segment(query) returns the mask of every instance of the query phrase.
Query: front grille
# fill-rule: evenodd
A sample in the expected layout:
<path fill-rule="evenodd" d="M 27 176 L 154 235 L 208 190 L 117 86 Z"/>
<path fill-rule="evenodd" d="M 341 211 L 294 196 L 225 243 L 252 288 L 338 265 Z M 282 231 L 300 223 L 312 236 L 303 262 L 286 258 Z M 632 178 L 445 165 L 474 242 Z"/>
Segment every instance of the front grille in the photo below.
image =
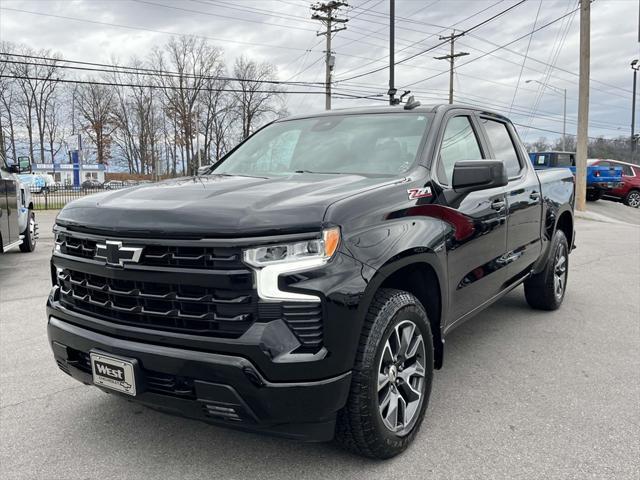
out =
<path fill-rule="evenodd" d="M 241 251 L 236 248 L 197 246 L 186 246 L 147 244 L 139 261 L 139 265 L 159 267 L 226 270 L 231 269 L 246 268 L 241 260 Z M 67 232 L 58 232 L 56 236 L 56 242 L 62 254 L 85 259 L 93 259 L 100 241 L 88 237 L 84 238 L 73 235 Z M 137 245 L 137 241 L 132 241 L 132 245 Z"/>
<path fill-rule="evenodd" d="M 316 351 L 323 346 L 323 313 L 321 304 L 310 302 L 281 303 L 259 302 L 251 271 L 242 261 L 241 247 L 200 245 L 198 241 L 187 241 L 147 239 L 120 239 L 125 247 L 143 247 L 139 261 L 124 268 L 102 266 L 94 262 L 98 245 L 114 239 L 59 228 L 55 230 L 56 250 L 65 257 L 58 262 L 54 256 L 52 272 L 54 283 L 59 286 L 59 302 L 66 309 L 111 323 L 156 330 L 213 337 L 240 338 L 254 322 L 267 322 L 283 319 L 299 341 L 303 351 Z"/>
<path fill-rule="evenodd" d="M 244 290 L 227 290 L 210 287 L 115 279 L 63 268 L 58 274 L 58 283 L 60 287 L 60 301 L 67 309 L 128 325 L 195 334 L 236 338 L 246 331 L 255 319 L 255 294 L 247 280 Z"/>

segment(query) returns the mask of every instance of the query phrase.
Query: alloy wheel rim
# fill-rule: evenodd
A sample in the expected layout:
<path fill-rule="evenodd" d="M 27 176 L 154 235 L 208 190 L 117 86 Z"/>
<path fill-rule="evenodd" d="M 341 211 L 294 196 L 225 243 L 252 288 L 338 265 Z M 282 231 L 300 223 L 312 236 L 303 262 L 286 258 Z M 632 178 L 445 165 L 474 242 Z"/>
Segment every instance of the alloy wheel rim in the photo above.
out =
<path fill-rule="evenodd" d="M 35 222 L 33 218 L 30 218 L 29 221 L 29 225 L 30 241 L 32 245 L 35 245 Z"/>
<path fill-rule="evenodd" d="M 565 246 L 561 244 L 558 248 L 555 259 L 554 266 L 554 292 L 557 299 L 562 298 L 566 284 L 567 270 L 567 257 L 566 253 Z"/>
<path fill-rule="evenodd" d="M 640 193 L 636 192 L 632 192 L 629 196 L 629 205 L 634 208 L 638 208 L 640 205 Z"/>
<path fill-rule="evenodd" d="M 425 381 L 425 348 L 423 336 L 415 323 L 409 320 L 403 320 L 397 324 L 387 339 L 379 362 L 377 386 L 378 410 L 383 423 L 387 429 L 396 434 L 402 435 L 408 433 L 416 423 L 423 400 L 423 393 Z"/>

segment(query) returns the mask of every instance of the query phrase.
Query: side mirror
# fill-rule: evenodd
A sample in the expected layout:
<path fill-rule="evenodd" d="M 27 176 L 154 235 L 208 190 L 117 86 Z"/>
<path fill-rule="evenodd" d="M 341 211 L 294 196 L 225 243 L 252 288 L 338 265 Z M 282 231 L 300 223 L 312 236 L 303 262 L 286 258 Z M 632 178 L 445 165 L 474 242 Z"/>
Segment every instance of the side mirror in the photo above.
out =
<path fill-rule="evenodd" d="M 457 192 L 464 192 L 489 189 L 504 186 L 508 184 L 508 179 L 505 166 L 502 161 L 494 160 L 475 160 L 473 161 L 466 161 L 456 162 L 454 166 L 452 183 L 453 189 Z"/>
<path fill-rule="evenodd" d="M 19 174 L 20 172 L 20 166 L 17 164 L 11 164 L 13 165 L 9 165 L 8 169 L 9 173 Z"/>

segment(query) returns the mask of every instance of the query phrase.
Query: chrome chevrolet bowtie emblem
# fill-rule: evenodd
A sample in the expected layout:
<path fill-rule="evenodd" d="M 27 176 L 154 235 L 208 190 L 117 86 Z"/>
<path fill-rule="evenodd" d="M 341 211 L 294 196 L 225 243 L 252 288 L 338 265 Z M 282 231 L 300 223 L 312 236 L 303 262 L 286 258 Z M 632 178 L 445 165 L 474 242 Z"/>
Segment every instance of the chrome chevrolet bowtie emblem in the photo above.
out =
<path fill-rule="evenodd" d="M 123 247 L 122 242 L 116 241 L 107 241 L 103 244 L 97 244 L 94 259 L 105 261 L 107 265 L 116 266 L 124 266 L 124 263 L 137 263 L 139 260 L 143 250 L 143 247 Z"/>

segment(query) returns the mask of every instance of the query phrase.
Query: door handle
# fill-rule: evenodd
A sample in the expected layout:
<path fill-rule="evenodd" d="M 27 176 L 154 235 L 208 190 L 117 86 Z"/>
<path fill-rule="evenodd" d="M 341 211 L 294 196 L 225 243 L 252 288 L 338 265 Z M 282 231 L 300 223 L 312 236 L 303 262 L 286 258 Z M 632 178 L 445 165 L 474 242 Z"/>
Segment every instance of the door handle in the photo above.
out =
<path fill-rule="evenodd" d="M 529 196 L 531 200 L 539 200 L 540 198 L 540 193 L 536 191 L 532 191 Z"/>
<path fill-rule="evenodd" d="M 494 210 L 499 211 L 503 210 L 506 206 L 506 202 L 504 200 L 498 199 L 499 200 L 494 200 L 491 204 L 491 208 Z"/>

